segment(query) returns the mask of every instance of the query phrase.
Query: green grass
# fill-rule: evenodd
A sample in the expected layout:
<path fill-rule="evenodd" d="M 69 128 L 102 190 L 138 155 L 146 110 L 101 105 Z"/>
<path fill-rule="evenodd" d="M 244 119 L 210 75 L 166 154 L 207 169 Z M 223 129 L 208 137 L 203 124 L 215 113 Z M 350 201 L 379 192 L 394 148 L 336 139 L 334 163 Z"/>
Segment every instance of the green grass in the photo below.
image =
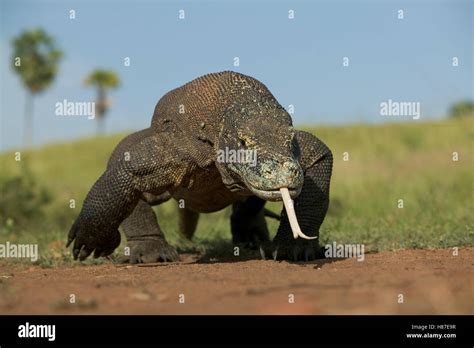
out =
<path fill-rule="evenodd" d="M 330 210 L 321 230 L 321 242 L 364 243 L 369 250 L 389 250 L 403 248 L 431 248 L 470 245 L 474 245 L 473 222 L 474 201 L 473 192 L 473 117 L 467 118 L 415 123 L 304 128 L 320 137 L 333 151 L 334 163 Z M 79 211 L 83 200 L 89 189 L 105 168 L 108 157 L 115 146 L 125 134 L 100 138 L 90 138 L 68 143 L 44 146 L 40 149 L 22 152 L 22 162 L 14 161 L 14 152 L 0 154 L 1 167 L 0 178 L 19 175 L 26 165 L 36 181 L 36 189 L 44 188 L 50 196 L 40 215 L 25 220 L 0 217 L 0 243 L 7 241 L 18 243 L 38 243 L 42 257 L 41 265 L 52 266 L 70 262 L 69 253 L 62 247 L 68 230 Z M 201 216 L 194 244 L 183 240 L 177 233 L 176 202 L 170 201 L 156 209 L 160 223 L 169 241 L 183 250 L 193 249 L 212 254 L 224 250 L 231 253 L 229 219 L 230 209 Z M 268 220 L 272 234 L 276 231 L 277 221 Z M 275 211 L 281 210 L 281 204 L 269 203 L 269 207 Z M 70 199 L 76 199 L 76 209 L 69 208 Z M 405 202 L 403 210 L 396 207 L 400 198 Z M 459 153 L 459 161 L 451 160 L 455 151 Z M 349 161 L 343 161 L 344 152 L 349 152 Z"/>

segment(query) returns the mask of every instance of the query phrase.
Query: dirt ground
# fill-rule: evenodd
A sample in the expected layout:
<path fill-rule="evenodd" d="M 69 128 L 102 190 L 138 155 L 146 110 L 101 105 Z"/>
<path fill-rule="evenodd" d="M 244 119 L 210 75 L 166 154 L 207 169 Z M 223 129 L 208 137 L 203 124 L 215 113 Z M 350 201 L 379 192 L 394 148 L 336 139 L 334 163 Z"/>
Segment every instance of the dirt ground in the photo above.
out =
<path fill-rule="evenodd" d="M 257 260 L 198 263 L 194 255 L 184 255 L 181 263 L 132 266 L 108 264 L 96 266 L 86 266 L 51 268 L 44 269 L 38 266 L 22 267 L 0 262 L 0 314 L 76 314 L 80 313 L 103 314 L 418 314 L 474 314 L 474 248 L 459 248 L 459 256 L 453 256 L 453 249 L 419 250 L 405 250 L 365 255 L 365 261 L 359 262 L 355 259 L 323 260 L 307 263 L 295 263 Z M 75 303 L 70 303 L 71 294 L 75 294 Z"/>

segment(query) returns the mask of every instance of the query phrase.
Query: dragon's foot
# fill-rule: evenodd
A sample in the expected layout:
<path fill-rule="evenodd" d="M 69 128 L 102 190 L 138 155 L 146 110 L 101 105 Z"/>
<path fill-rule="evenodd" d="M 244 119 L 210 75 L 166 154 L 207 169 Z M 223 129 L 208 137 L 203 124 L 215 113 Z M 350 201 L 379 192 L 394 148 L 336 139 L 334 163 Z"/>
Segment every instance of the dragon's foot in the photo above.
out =
<path fill-rule="evenodd" d="M 120 260 L 121 263 L 129 263 L 133 264 L 140 263 L 169 262 L 175 262 L 180 260 L 176 249 L 167 243 L 164 239 L 158 238 L 145 238 L 139 239 L 129 240 L 127 244 L 128 249 L 126 249 L 125 255 Z"/>
<path fill-rule="evenodd" d="M 297 240 L 284 241 L 274 241 L 265 245 L 260 248 L 260 253 L 262 258 L 266 259 L 294 261 L 295 262 L 302 261 L 306 262 L 318 259 L 324 258 L 324 254 L 323 250 L 315 240 L 311 240 L 295 239 Z"/>

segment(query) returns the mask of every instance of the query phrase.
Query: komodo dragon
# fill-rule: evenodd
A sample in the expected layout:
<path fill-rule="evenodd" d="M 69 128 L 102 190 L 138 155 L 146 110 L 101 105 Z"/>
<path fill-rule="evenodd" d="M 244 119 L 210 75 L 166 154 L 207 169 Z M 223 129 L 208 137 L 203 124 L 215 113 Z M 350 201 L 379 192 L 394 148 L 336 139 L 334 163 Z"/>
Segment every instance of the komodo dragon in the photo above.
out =
<path fill-rule="evenodd" d="M 190 239 L 196 229 L 199 213 L 215 212 L 232 204 L 231 227 L 233 242 L 259 246 L 263 256 L 271 256 L 275 259 L 308 260 L 318 257 L 322 253 L 317 239 L 296 238 L 291 218 L 295 212 L 302 230 L 308 236 L 317 237 L 328 208 L 333 157 L 327 146 L 311 133 L 294 130 L 291 117 L 262 83 L 251 77 L 239 73 L 227 71 L 205 75 L 167 93 L 156 105 L 150 127 L 127 136 L 118 145 L 111 156 L 106 170 L 92 187 L 85 200 L 81 211 L 69 232 L 67 246 L 74 241 L 73 258 L 83 260 L 93 253 L 94 257 L 108 256 L 120 245 L 119 225 L 122 225 L 130 250 L 129 263 L 179 260 L 176 250 L 167 243 L 152 207 L 172 197 L 185 205 L 185 209 L 179 209 L 180 232 Z M 266 201 L 280 201 L 285 193 L 295 200 L 290 220 L 286 210 L 282 209 L 279 229 L 271 243 L 263 211 Z M 256 153 L 256 161 L 236 160 L 231 156 L 222 161 L 222 153 L 231 153 L 245 150 Z"/>

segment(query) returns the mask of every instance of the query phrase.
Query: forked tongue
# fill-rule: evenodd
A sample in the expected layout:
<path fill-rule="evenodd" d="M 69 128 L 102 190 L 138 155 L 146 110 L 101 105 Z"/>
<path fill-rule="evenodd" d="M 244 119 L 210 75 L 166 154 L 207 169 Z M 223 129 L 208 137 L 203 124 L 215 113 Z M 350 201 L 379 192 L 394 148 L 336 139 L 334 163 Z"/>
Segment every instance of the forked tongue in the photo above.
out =
<path fill-rule="evenodd" d="M 318 236 L 310 237 L 305 235 L 301 230 L 297 220 L 296 215 L 294 208 L 293 200 L 291 198 L 289 193 L 288 188 L 280 188 L 280 190 L 285 209 L 286 210 L 290 225 L 295 239 L 299 237 L 310 240 L 311 239 L 316 239 Z"/>

